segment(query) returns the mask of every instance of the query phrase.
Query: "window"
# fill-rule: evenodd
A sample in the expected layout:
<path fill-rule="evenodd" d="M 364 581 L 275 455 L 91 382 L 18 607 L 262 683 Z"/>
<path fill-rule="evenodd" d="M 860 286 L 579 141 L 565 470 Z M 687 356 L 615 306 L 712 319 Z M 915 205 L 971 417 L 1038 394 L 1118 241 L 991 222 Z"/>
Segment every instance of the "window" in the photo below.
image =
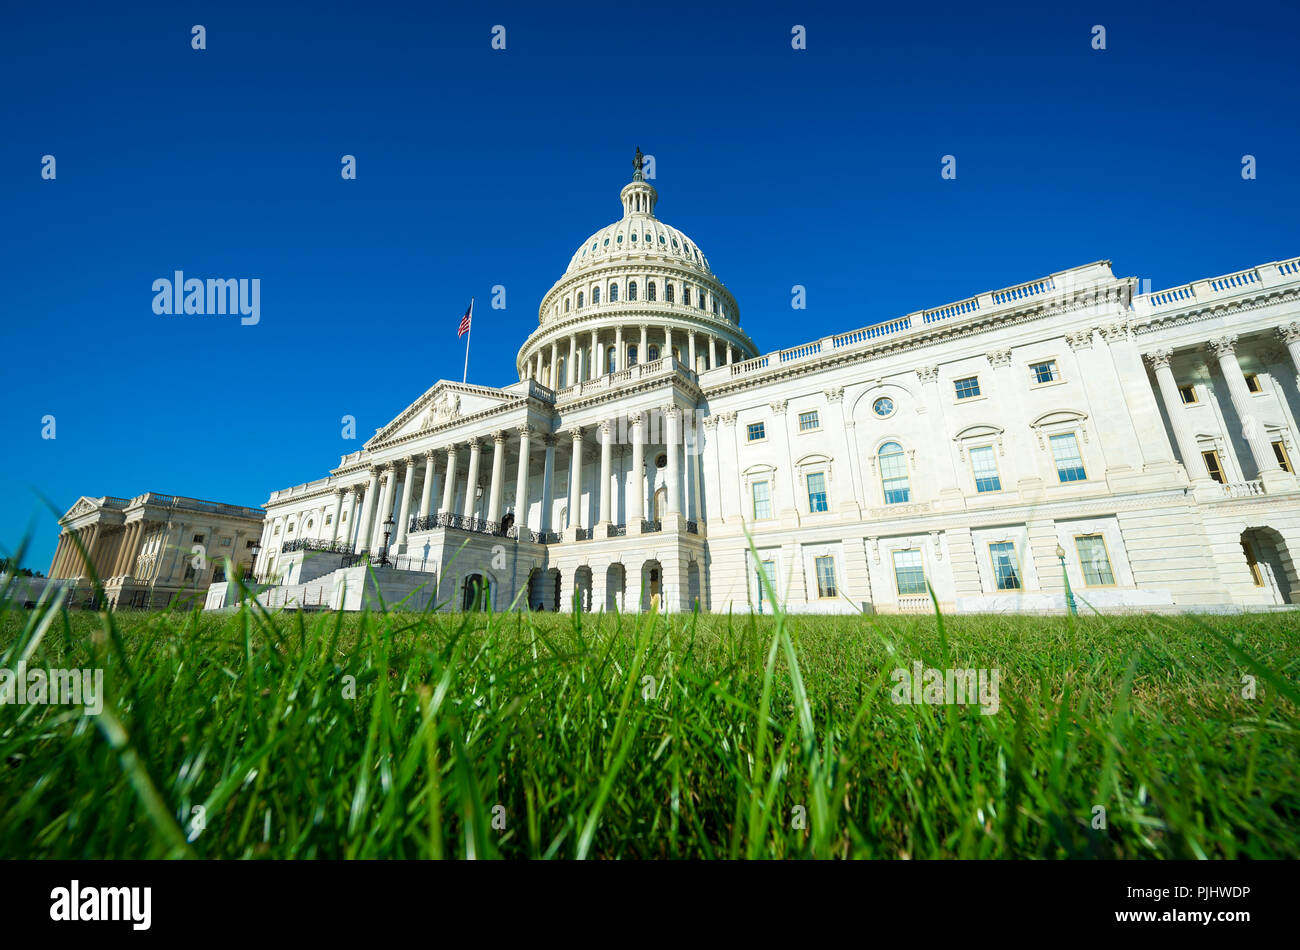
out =
<path fill-rule="evenodd" d="M 810 513 L 828 512 L 828 505 L 826 487 L 825 474 L 821 472 L 807 474 L 807 484 L 809 507 Z"/>
<path fill-rule="evenodd" d="M 333 521 L 333 517 L 332 513 L 326 513 L 324 525 L 329 527 Z"/>
<path fill-rule="evenodd" d="M 1264 587 L 1264 580 L 1263 576 L 1252 549 L 1247 541 L 1243 538 L 1241 544 L 1247 563 L 1253 579 L 1254 586 L 1260 587 Z"/>
<path fill-rule="evenodd" d="M 752 494 L 753 514 L 754 520 L 771 519 L 770 483 L 765 480 L 753 483 L 751 490 Z"/>
<path fill-rule="evenodd" d="M 245 545 L 246 549 L 251 549 L 256 540 L 254 539 L 247 540 Z"/>
<path fill-rule="evenodd" d="M 1052 382 L 1059 378 L 1057 364 L 1055 360 L 1040 362 L 1030 364 L 1030 368 L 1032 379 L 1035 384 L 1042 384 Z"/>
<path fill-rule="evenodd" d="M 682 301 L 684 306 L 690 306 L 691 302 L 691 291 L 689 286 L 684 286 L 682 293 Z"/>
<path fill-rule="evenodd" d="M 576 305 L 580 310 L 584 305 L 584 293 L 580 291 L 577 295 L 577 301 Z"/>
<path fill-rule="evenodd" d="M 570 299 L 566 297 L 564 301 L 564 309 L 565 313 L 570 312 Z"/>
<path fill-rule="evenodd" d="M 994 448 L 990 446 L 981 446 L 970 449 L 970 456 L 977 493 L 996 492 L 1001 490 L 1000 479 L 995 456 Z"/>
<path fill-rule="evenodd" d="M 926 585 L 921 553 L 919 549 L 907 549 L 893 552 L 893 559 L 897 591 L 900 596 L 926 593 Z"/>
<path fill-rule="evenodd" d="M 718 302 L 716 298 L 711 301 L 712 308 L 712 312 L 715 316 L 719 313 L 719 307 Z"/>
<path fill-rule="evenodd" d="M 956 397 L 959 400 L 975 397 L 980 395 L 980 389 L 978 381 L 978 377 L 968 377 L 955 380 L 954 382 Z"/>
<path fill-rule="evenodd" d="M 628 301 L 637 301 L 638 287 L 636 281 L 630 281 L 628 287 Z"/>
<path fill-rule="evenodd" d="M 600 304 L 600 288 L 598 286 L 592 288 L 591 297 L 591 301 L 593 306 Z"/>
<path fill-rule="evenodd" d="M 910 500 L 910 490 L 905 459 L 902 447 L 897 442 L 888 442 L 881 446 L 878 455 L 885 500 L 886 504 L 904 503 Z"/>
<path fill-rule="evenodd" d="M 1115 581 L 1103 536 L 1098 534 L 1076 536 L 1076 546 L 1086 586 L 1113 586 Z"/>
<path fill-rule="evenodd" d="M 1209 477 L 1214 481 L 1221 484 L 1225 483 L 1225 479 L 1220 459 L 1218 455 L 1217 451 L 1209 450 L 1211 451 L 1203 451 L 1202 455 Z"/>
<path fill-rule="evenodd" d="M 607 363 L 606 374 L 612 374 L 617 372 L 617 349 L 611 345 L 607 350 L 607 354 L 606 365 Z"/>
<path fill-rule="evenodd" d="M 193 534 L 193 543 L 202 543 L 205 536 L 202 534 Z M 290 526 L 290 530 L 292 530 L 293 526 L 291 522 Z"/>
<path fill-rule="evenodd" d="M 747 439 L 749 442 L 765 439 L 765 423 L 760 422 L 747 425 Z"/>
<path fill-rule="evenodd" d="M 619 287 L 617 283 L 610 285 L 609 300 L 611 302 L 618 302 L 619 298 Z"/>
<path fill-rule="evenodd" d="M 1184 404 L 1194 404 L 1198 402 L 1198 398 L 1195 389 L 1193 385 L 1178 386 L 1179 394 Z"/>
<path fill-rule="evenodd" d="M 894 409 L 894 403 L 892 399 L 888 397 L 880 397 L 874 401 L 872 408 L 874 413 L 881 417 L 887 417 L 893 413 Z"/>
<path fill-rule="evenodd" d="M 819 429 L 819 418 L 817 410 L 799 413 L 798 422 L 800 431 L 807 431 Z"/>
<path fill-rule="evenodd" d="M 670 283 L 665 283 L 665 302 L 672 303 L 674 302 L 674 286 Z"/>
<path fill-rule="evenodd" d="M 1245 379 L 1248 391 L 1252 393 L 1257 393 L 1262 392 L 1262 387 L 1257 374 L 1253 373 L 1245 374 Z"/>
<path fill-rule="evenodd" d="M 814 559 L 815 570 L 817 581 L 819 598 L 834 598 L 838 594 L 836 584 L 834 556 L 819 556 Z"/>
<path fill-rule="evenodd" d="M 653 361 L 659 359 L 659 347 L 655 344 L 650 344 L 648 347 L 648 360 Z"/>
<path fill-rule="evenodd" d="M 1077 438 L 1073 432 L 1059 435 L 1052 436 L 1050 440 L 1053 455 L 1057 469 L 1059 481 L 1063 483 L 1086 480 L 1086 473 L 1079 452 Z"/>
<path fill-rule="evenodd" d="M 656 284 L 652 281 L 647 284 L 647 301 L 653 302 L 656 301 Z"/>
<path fill-rule="evenodd" d="M 1283 471 L 1290 473 L 1294 472 L 1286 447 L 1282 440 L 1272 442 L 1272 447 L 1278 462 Z"/>
<path fill-rule="evenodd" d="M 1022 586 L 1020 581 L 1014 543 L 1010 542 L 990 543 L 990 553 L 995 585 L 998 590 L 1018 590 Z"/>
<path fill-rule="evenodd" d="M 628 363 L 629 367 L 637 365 L 638 359 L 638 349 L 636 345 L 628 345 Z"/>

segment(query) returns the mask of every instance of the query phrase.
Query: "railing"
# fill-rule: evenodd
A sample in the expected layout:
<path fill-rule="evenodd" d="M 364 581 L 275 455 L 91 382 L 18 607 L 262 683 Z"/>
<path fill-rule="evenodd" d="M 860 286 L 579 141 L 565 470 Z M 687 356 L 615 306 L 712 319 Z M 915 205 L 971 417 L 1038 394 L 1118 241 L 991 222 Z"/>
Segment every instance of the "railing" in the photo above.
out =
<path fill-rule="evenodd" d="M 590 528 L 576 527 L 576 540 L 580 541 L 592 539 L 592 532 Z"/>
<path fill-rule="evenodd" d="M 533 536 L 536 543 L 547 544 L 559 543 L 561 539 L 560 532 L 548 531 L 546 532 L 533 532 Z"/>
<path fill-rule="evenodd" d="M 281 553 L 289 553 L 297 551 L 307 551 L 346 554 L 352 553 L 352 544 L 345 541 L 327 541 L 316 539 L 300 538 L 283 542 L 281 546 Z"/>
<path fill-rule="evenodd" d="M 436 573 L 436 566 L 429 564 L 427 558 L 410 555 L 401 555 L 384 558 L 382 554 L 371 554 L 368 550 L 357 553 L 347 555 L 341 560 L 340 569 L 350 568 L 365 563 L 376 568 L 389 568 L 420 573 Z"/>
<path fill-rule="evenodd" d="M 1247 497 L 1266 494 L 1261 480 L 1251 480 L 1249 481 L 1222 484 L 1225 496 L 1232 498 Z"/>
<path fill-rule="evenodd" d="M 1139 316 L 1144 316 L 1164 310 L 1177 308 L 1193 302 L 1237 294 L 1276 282 L 1293 280 L 1300 275 L 1300 257 L 1289 260 L 1264 264 L 1235 273 L 1188 283 L 1183 285 L 1137 296 L 1133 300 L 1133 310 Z"/>
<path fill-rule="evenodd" d="M 933 611 L 933 604 L 929 596 L 925 595 L 900 596 L 897 601 L 899 613 L 927 613 Z"/>
<path fill-rule="evenodd" d="M 687 520 L 685 524 L 686 532 L 689 534 L 699 535 L 698 522 L 691 520 Z"/>
<path fill-rule="evenodd" d="M 619 537 L 626 536 L 627 532 L 626 524 L 610 524 L 608 533 L 610 537 Z"/>
<path fill-rule="evenodd" d="M 660 520 L 645 520 L 643 519 L 641 523 L 641 533 L 653 533 L 662 531 L 662 525 Z"/>
<path fill-rule="evenodd" d="M 448 512 L 444 512 L 432 516 L 412 518 L 409 530 L 413 532 L 442 529 L 452 529 L 502 537 L 508 536 L 499 522 L 464 516 Z"/>

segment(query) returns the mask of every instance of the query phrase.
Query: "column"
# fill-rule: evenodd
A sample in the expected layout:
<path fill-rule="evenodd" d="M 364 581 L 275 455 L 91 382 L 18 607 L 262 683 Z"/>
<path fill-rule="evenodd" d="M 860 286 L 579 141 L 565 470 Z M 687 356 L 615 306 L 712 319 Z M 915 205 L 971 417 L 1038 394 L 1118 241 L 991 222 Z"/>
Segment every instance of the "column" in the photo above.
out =
<path fill-rule="evenodd" d="M 705 527 L 703 465 L 702 457 L 704 449 L 702 444 L 703 434 L 697 416 L 691 425 L 695 435 L 692 441 L 692 450 L 687 457 L 692 460 L 693 492 L 693 517 L 702 533 Z M 703 573 L 703 565 L 701 565 L 701 586 L 704 582 Z M 700 596 L 704 598 L 705 592 L 701 589 Z"/>
<path fill-rule="evenodd" d="M 61 558 L 66 548 L 66 534 L 61 531 L 58 541 L 56 545 L 56 550 L 53 556 L 47 571 L 47 576 L 52 579 L 58 577 L 57 570 Z"/>
<path fill-rule="evenodd" d="M 472 519 L 475 512 L 477 483 L 479 475 L 482 444 L 478 438 L 470 439 L 470 457 L 467 475 L 467 482 L 466 495 L 463 512 L 465 518 Z"/>
<path fill-rule="evenodd" d="M 1296 368 L 1300 371 L 1300 322 L 1291 322 L 1275 330 L 1277 337 L 1286 347 Z M 1297 384 L 1300 385 L 1300 379 Z"/>
<path fill-rule="evenodd" d="M 134 525 L 124 524 L 121 531 L 121 536 L 117 550 L 112 560 L 112 564 L 109 575 L 111 577 L 117 577 L 122 575 L 121 567 L 125 559 L 128 546 L 129 535 Z"/>
<path fill-rule="evenodd" d="M 373 466 L 370 470 L 370 476 L 365 493 L 360 521 L 357 527 L 357 538 L 355 548 L 355 554 L 367 549 L 369 539 L 369 527 L 374 508 L 374 504 L 378 489 L 379 469 Z"/>
<path fill-rule="evenodd" d="M 599 523 L 607 526 L 611 520 L 611 492 L 610 487 L 612 472 L 612 458 L 611 423 L 607 420 L 600 422 L 598 429 L 601 441 L 601 457 L 600 480 L 598 491 Z"/>
<path fill-rule="evenodd" d="M 664 411 L 667 431 L 665 435 L 667 454 L 666 484 L 667 490 L 667 514 L 671 516 L 680 514 L 680 482 L 679 473 L 680 463 L 679 452 L 680 410 L 675 406 L 669 406 Z"/>
<path fill-rule="evenodd" d="M 664 331 L 664 351 L 661 355 L 665 358 L 671 360 L 672 356 L 672 331 L 670 327 L 665 326 Z"/>
<path fill-rule="evenodd" d="M 1293 489 L 1297 486 L 1295 478 L 1282 471 L 1268 439 L 1264 422 L 1258 418 L 1252 398 L 1235 352 L 1237 336 L 1227 335 L 1209 342 L 1209 346 L 1218 360 L 1221 371 L 1228 384 L 1232 402 L 1242 426 L 1242 435 L 1246 439 L 1257 468 L 1258 476 L 1263 482 L 1266 491 Z"/>
<path fill-rule="evenodd" d="M 345 490 L 346 502 L 346 507 L 342 517 L 341 523 L 336 541 L 343 543 L 350 546 L 354 544 L 356 521 L 356 502 L 359 491 L 358 486 L 352 485 Z M 262 538 L 262 547 L 266 548 L 266 539 Z M 347 526 L 346 530 L 342 527 L 343 523 Z"/>
<path fill-rule="evenodd" d="M 707 364 L 706 368 L 711 370 L 715 368 L 716 360 L 716 335 L 710 333 L 709 338 Z"/>
<path fill-rule="evenodd" d="M 385 528 L 385 522 L 391 517 L 396 485 L 396 463 L 390 463 L 384 466 L 383 483 L 379 504 L 374 515 L 374 524 L 371 550 L 378 550 L 383 543 Z"/>
<path fill-rule="evenodd" d="M 504 476 L 504 451 L 507 432 L 503 430 L 497 430 L 492 433 L 493 441 L 493 455 L 489 499 L 486 520 L 491 523 L 498 524 L 501 519 L 501 504 Z"/>
<path fill-rule="evenodd" d="M 529 509 L 528 500 L 528 482 L 530 455 L 530 435 L 533 427 L 526 423 L 520 426 L 519 447 L 515 496 L 515 509 L 514 516 L 517 529 L 522 529 L 527 527 Z M 520 535 L 517 530 L 516 536 Z"/>
<path fill-rule="evenodd" d="M 1172 349 L 1162 348 L 1147 354 L 1146 358 L 1152 365 L 1180 455 L 1188 476 L 1193 482 L 1202 483 L 1210 481 L 1206 467 L 1195 439 L 1187 425 L 1185 410 L 1170 365 Z"/>
<path fill-rule="evenodd" d="M 447 466 L 444 478 L 442 501 L 438 513 L 440 515 L 451 514 L 454 500 L 458 451 L 457 445 L 453 443 L 447 447 Z"/>
<path fill-rule="evenodd" d="M 335 489 L 335 502 L 332 520 L 332 530 L 330 540 L 332 544 L 339 540 L 341 528 L 341 519 L 343 500 L 345 493 L 343 488 Z"/>
<path fill-rule="evenodd" d="M 615 345 L 616 355 L 615 366 L 616 370 L 621 371 L 627 368 L 626 359 L 623 342 L 623 329 L 620 324 L 615 331 Z"/>
<path fill-rule="evenodd" d="M 555 462 L 556 436 L 552 433 L 547 433 L 542 436 L 545 450 L 539 532 L 546 533 L 552 531 L 552 514 L 554 493 L 553 489 Z"/>
<path fill-rule="evenodd" d="M 580 508 L 581 496 L 583 434 L 581 426 L 570 430 L 572 443 L 570 469 L 569 528 L 581 528 L 582 524 Z"/>
<path fill-rule="evenodd" d="M 693 373 L 697 371 L 696 358 L 696 334 L 692 331 L 688 331 L 688 355 L 689 367 Z"/>
<path fill-rule="evenodd" d="M 576 334 L 571 334 L 569 338 L 569 357 L 566 366 L 566 386 L 572 386 L 578 381 L 576 365 L 577 354 L 576 345 L 577 347 Z"/>
<path fill-rule="evenodd" d="M 559 389 L 560 384 L 558 377 L 558 341 L 553 341 L 551 345 L 551 357 L 549 371 L 550 388 L 553 390 Z"/>
<path fill-rule="evenodd" d="M 726 365 L 731 365 L 733 362 L 733 351 L 730 342 L 723 343 L 726 351 L 725 360 Z"/>
<path fill-rule="evenodd" d="M 425 453 L 425 468 L 421 496 L 420 507 L 418 516 L 422 522 L 428 518 L 432 501 L 432 491 L 435 478 L 435 452 L 431 450 Z"/>
<path fill-rule="evenodd" d="M 604 374 L 604 362 L 603 355 L 599 352 L 598 334 L 598 330 L 594 329 L 591 332 L 591 357 L 588 375 L 589 379 L 595 379 Z"/>
<path fill-rule="evenodd" d="M 142 533 L 146 523 L 142 520 L 130 525 L 130 533 L 125 540 L 123 559 L 118 572 L 119 576 L 128 577 L 133 576 Z"/>
<path fill-rule="evenodd" d="M 639 364 L 644 364 L 649 361 L 648 346 L 648 326 L 643 324 L 640 329 L 640 343 L 638 353 L 638 360 Z"/>
<path fill-rule="evenodd" d="M 645 483 L 644 438 L 644 417 L 642 413 L 636 412 L 630 416 L 633 453 L 632 472 L 632 493 L 628 509 L 628 519 L 629 529 L 635 526 L 636 533 L 640 531 L 640 524 L 644 517 L 644 506 L 646 491 Z"/>
<path fill-rule="evenodd" d="M 408 536 L 410 517 L 410 509 L 417 464 L 417 458 L 413 456 L 406 459 L 405 470 L 396 537 L 399 548 L 404 548 Z"/>

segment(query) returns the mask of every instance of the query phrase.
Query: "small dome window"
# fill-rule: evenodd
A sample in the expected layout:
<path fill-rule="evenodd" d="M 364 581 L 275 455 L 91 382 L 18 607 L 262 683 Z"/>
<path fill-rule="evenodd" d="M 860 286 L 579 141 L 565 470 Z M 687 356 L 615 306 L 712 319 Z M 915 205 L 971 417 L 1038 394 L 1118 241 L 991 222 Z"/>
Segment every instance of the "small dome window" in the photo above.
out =
<path fill-rule="evenodd" d="M 638 239 L 638 235 L 634 232 L 630 234 L 630 238 L 632 242 L 636 242 Z"/>
<path fill-rule="evenodd" d="M 603 242 L 603 246 L 608 246 L 609 244 L 609 239 L 605 238 Z"/>
<path fill-rule="evenodd" d="M 675 249 L 679 247 L 678 240 L 674 239 L 673 238 L 672 245 Z"/>
<path fill-rule="evenodd" d="M 616 236 L 616 243 L 622 244 L 623 240 L 623 236 L 624 235 L 620 234 Z"/>
<path fill-rule="evenodd" d="M 600 304 L 600 287 L 598 286 L 592 287 L 591 296 L 592 306 Z"/>
<path fill-rule="evenodd" d="M 665 236 L 661 234 L 658 238 L 660 244 L 665 244 Z"/>

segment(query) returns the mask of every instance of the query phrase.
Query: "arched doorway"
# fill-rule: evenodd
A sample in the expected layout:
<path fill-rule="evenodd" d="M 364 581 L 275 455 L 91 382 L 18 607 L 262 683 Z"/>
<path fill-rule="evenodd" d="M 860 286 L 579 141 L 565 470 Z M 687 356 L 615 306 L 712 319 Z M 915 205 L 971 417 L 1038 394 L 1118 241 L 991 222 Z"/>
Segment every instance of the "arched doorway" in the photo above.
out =
<path fill-rule="evenodd" d="M 641 610 L 648 611 L 654 598 L 659 597 L 662 604 L 662 581 L 663 575 L 661 563 L 656 560 L 649 560 L 643 563 L 641 574 Z"/>
<path fill-rule="evenodd" d="M 617 562 L 610 565 L 606 574 L 606 598 L 605 609 L 609 612 L 624 610 L 625 592 L 625 569 L 622 564 Z"/>
<path fill-rule="evenodd" d="M 592 570 L 584 565 L 576 570 L 574 578 L 574 590 L 579 603 L 574 609 L 589 613 L 592 609 Z"/>
<path fill-rule="evenodd" d="M 1243 532 L 1241 536 L 1242 553 L 1254 585 L 1266 591 L 1276 605 L 1295 603 L 1293 597 L 1297 584 L 1296 567 L 1280 533 L 1274 529 L 1265 527 L 1253 527 Z"/>
<path fill-rule="evenodd" d="M 558 569 L 552 568 L 544 571 L 540 569 L 534 571 L 530 580 L 530 602 L 534 609 L 549 612 L 559 611 L 560 601 L 561 576 Z"/>
<path fill-rule="evenodd" d="M 462 610 L 468 611 L 489 609 L 491 605 L 491 589 L 490 580 L 480 573 L 472 573 L 465 575 L 462 586 Z"/>
<path fill-rule="evenodd" d="M 655 521 L 662 521 L 667 509 L 667 486 L 660 486 L 655 492 L 653 498 L 653 516 Z"/>
<path fill-rule="evenodd" d="M 692 611 L 704 609 L 702 586 L 701 569 L 698 561 L 692 560 L 688 566 L 688 603 Z"/>
<path fill-rule="evenodd" d="M 511 529 L 513 528 L 515 519 L 513 513 L 507 513 L 502 518 L 500 525 L 501 534 L 505 537 L 512 537 Z"/>

